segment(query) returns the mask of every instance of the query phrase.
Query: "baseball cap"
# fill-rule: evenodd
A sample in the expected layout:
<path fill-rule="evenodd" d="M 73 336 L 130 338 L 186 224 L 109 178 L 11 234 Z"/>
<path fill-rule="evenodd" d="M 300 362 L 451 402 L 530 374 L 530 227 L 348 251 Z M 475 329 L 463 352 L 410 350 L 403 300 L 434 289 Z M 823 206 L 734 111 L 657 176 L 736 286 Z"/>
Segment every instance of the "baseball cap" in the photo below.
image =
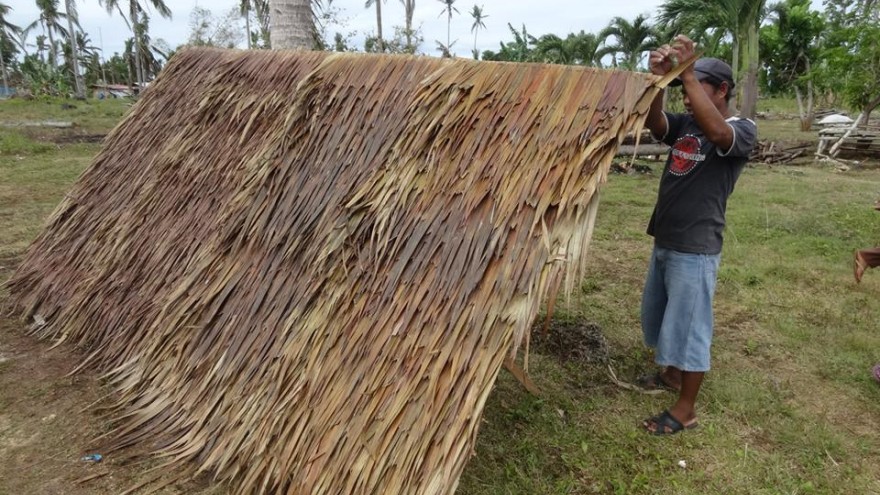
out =
<path fill-rule="evenodd" d="M 718 84 L 722 82 L 727 82 L 730 90 L 734 90 L 735 84 L 731 67 L 725 62 L 719 59 L 707 57 L 697 60 L 694 65 L 694 71 L 697 78 L 701 82 L 709 79 Z M 680 78 L 676 78 L 670 84 L 670 86 L 681 86 L 682 82 Z"/>

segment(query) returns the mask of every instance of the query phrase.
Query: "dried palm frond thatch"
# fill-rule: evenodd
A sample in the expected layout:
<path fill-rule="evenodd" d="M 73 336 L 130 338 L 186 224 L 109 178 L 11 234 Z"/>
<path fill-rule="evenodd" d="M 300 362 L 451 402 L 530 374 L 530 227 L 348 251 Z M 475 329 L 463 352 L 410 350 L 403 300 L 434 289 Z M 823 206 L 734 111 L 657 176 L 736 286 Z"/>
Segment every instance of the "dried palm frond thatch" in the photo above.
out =
<path fill-rule="evenodd" d="M 544 297 L 556 287 L 564 271 L 578 273 L 591 235 L 599 189 L 623 135 L 640 127 L 652 99 L 671 77 L 567 67 L 379 56 L 192 50 L 179 54 L 124 121 L 48 222 L 10 282 L 13 303 L 25 317 L 45 323 L 36 333 L 88 349 L 88 365 L 104 370 L 114 390 L 115 429 L 104 439 L 109 449 L 159 455 L 182 477 L 209 471 L 241 492 L 450 494 L 472 450 L 484 405 L 501 365 L 526 335 Z"/>

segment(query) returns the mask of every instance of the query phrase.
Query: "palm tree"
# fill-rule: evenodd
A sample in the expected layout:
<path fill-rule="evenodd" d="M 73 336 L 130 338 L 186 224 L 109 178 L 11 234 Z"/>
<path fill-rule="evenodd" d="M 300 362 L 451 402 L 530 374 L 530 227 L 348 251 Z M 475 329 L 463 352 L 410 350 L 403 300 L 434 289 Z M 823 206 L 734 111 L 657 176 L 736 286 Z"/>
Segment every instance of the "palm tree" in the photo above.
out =
<path fill-rule="evenodd" d="M 270 12 L 269 0 L 252 0 L 257 20 L 259 24 L 259 28 L 260 32 L 259 37 L 262 41 L 263 47 L 270 48 L 271 46 L 270 37 L 271 39 L 270 26 L 271 17 Z"/>
<path fill-rule="evenodd" d="M 0 3 L 0 72 L 2 72 L 2 79 L 4 87 L 8 89 L 9 85 L 8 80 L 7 68 L 5 63 L 4 54 L 2 50 L 4 40 L 8 39 L 12 40 L 14 39 L 12 35 L 18 35 L 22 32 L 21 28 L 9 22 L 6 18 L 10 13 L 12 9 L 9 5 Z"/>
<path fill-rule="evenodd" d="M 378 46 L 380 52 L 385 52 L 385 45 L 383 37 L 382 23 L 381 0 L 366 0 L 365 4 L 365 8 L 369 8 L 375 5 L 376 9 L 377 28 Z"/>
<path fill-rule="evenodd" d="M 273 49 L 295 49 L 308 50 L 313 49 L 316 31 L 315 22 L 315 15 L 313 11 L 313 0 L 269 0 L 271 29 L 270 34 L 270 44 Z"/>
<path fill-rule="evenodd" d="M 593 67 L 602 67 L 601 61 L 600 46 L 602 42 L 598 36 L 592 33 L 587 33 L 582 30 L 576 34 L 570 34 L 567 40 L 572 46 L 575 64 Z"/>
<path fill-rule="evenodd" d="M 533 36 L 529 35 L 526 26 L 523 24 L 521 32 L 508 23 L 508 28 L 515 41 L 509 43 L 501 42 L 499 52 L 495 52 L 488 50 L 484 51 L 482 55 L 483 60 L 516 62 L 525 62 L 535 60 L 536 52 L 529 47 L 530 44 L 534 45 L 538 42 Z"/>
<path fill-rule="evenodd" d="M 39 58 L 42 63 L 46 63 L 47 59 L 45 54 L 47 53 L 48 49 L 47 37 L 41 34 L 36 36 L 34 45 L 32 45 L 37 51 Z M 24 32 L 25 33 L 22 37 L 23 40 L 27 39 L 29 29 L 25 29 Z"/>
<path fill-rule="evenodd" d="M 656 36 L 653 28 L 645 15 L 638 15 L 631 23 L 622 17 L 614 17 L 606 28 L 600 32 L 599 37 L 604 40 L 605 48 L 601 51 L 602 55 L 611 54 L 616 64 L 618 54 L 622 56 L 622 67 L 634 71 L 643 58 L 643 53 L 656 46 Z M 608 38 L 615 37 L 615 44 L 608 44 Z"/>
<path fill-rule="evenodd" d="M 252 42 L 250 19 L 251 15 L 250 13 L 251 9 L 251 0 L 240 0 L 240 14 L 245 18 L 247 39 L 247 45 L 248 49 L 253 49 Z"/>
<path fill-rule="evenodd" d="M 444 4 L 444 7 L 440 14 L 441 18 L 445 13 L 447 16 L 447 42 L 445 46 L 446 49 L 444 55 L 447 56 L 451 56 L 451 43 L 452 45 L 451 36 L 451 21 L 453 14 L 453 12 L 457 14 L 460 13 L 456 7 L 454 7 L 455 0 L 437 0 Z"/>
<path fill-rule="evenodd" d="M 61 25 L 60 20 L 64 19 L 68 16 L 63 13 L 59 12 L 58 0 L 36 0 L 36 4 L 40 11 L 39 18 L 25 28 L 28 32 L 39 24 L 44 32 L 48 37 L 49 43 L 49 64 L 54 73 L 57 63 L 57 46 L 55 42 L 54 34 L 59 34 L 63 37 L 67 38 L 67 30 Z"/>
<path fill-rule="evenodd" d="M 148 18 L 145 10 L 138 0 L 128 0 L 128 19 L 122 10 L 122 2 L 125 0 L 98 0 L 101 5 L 105 7 L 107 11 L 111 13 L 116 10 L 127 24 L 133 34 L 134 42 L 134 53 L 137 84 L 138 86 L 146 80 L 146 69 L 143 63 L 146 49 L 144 41 L 147 34 L 146 22 Z M 172 13 L 163 0 L 149 0 L 148 6 L 152 6 L 162 16 L 169 19 L 172 17 Z"/>
<path fill-rule="evenodd" d="M 407 46 L 406 47 L 408 53 L 412 53 L 416 50 L 413 44 L 413 20 L 415 8 L 415 0 L 400 0 L 405 9 L 405 33 Z"/>
<path fill-rule="evenodd" d="M 490 16 L 484 14 L 483 10 L 483 6 L 478 6 L 475 4 L 472 8 L 470 14 L 474 21 L 472 25 L 472 31 L 474 34 L 474 44 L 473 53 L 474 59 L 479 59 L 479 53 L 477 49 L 477 36 L 480 29 L 485 29 L 486 25 L 483 21 Z"/>
<path fill-rule="evenodd" d="M 564 39 L 554 34 L 546 34 L 538 38 L 534 42 L 534 49 L 537 60 L 544 63 L 571 65 L 574 59 L 573 48 L 568 39 Z"/>
<path fill-rule="evenodd" d="M 573 65 L 600 66 L 600 40 L 596 35 L 582 31 L 577 34 L 571 33 L 564 39 L 556 35 L 548 34 L 534 40 L 536 58 L 545 63 L 551 63 Z"/>
<path fill-rule="evenodd" d="M 741 114 L 746 117 L 753 118 L 756 112 L 758 81 L 758 73 L 760 58 L 758 43 L 758 29 L 764 17 L 766 0 L 667 0 L 661 7 L 658 19 L 660 23 L 673 23 L 684 28 L 705 31 L 711 28 L 724 30 L 730 35 L 733 42 L 733 55 L 731 63 L 735 78 L 742 82 L 739 86 L 742 92 L 742 103 Z"/>
<path fill-rule="evenodd" d="M 79 62 L 79 52 L 77 40 L 77 32 L 74 25 L 78 25 L 78 15 L 76 9 L 76 0 L 65 0 L 66 17 L 67 17 L 69 39 L 71 52 L 70 63 L 74 80 L 75 96 L 78 99 L 84 99 L 85 95 L 84 82 L 80 71 Z"/>

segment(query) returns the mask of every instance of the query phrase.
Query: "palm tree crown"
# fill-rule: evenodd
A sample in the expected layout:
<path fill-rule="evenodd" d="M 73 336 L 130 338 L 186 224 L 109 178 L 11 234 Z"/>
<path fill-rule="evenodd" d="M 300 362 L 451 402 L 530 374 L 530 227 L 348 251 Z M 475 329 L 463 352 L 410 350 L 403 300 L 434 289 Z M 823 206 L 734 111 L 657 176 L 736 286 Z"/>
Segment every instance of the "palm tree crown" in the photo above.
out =
<path fill-rule="evenodd" d="M 147 66 L 150 62 L 146 60 L 146 50 L 144 41 L 147 36 L 148 17 L 145 9 L 138 0 L 128 0 L 128 19 L 122 9 L 122 3 L 126 0 L 98 0 L 100 5 L 104 6 L 108 12 L 118 11 L 131 30 L 134 38 L 135 60 L 137 83 L 145 82 L 147 78 Z M 148 0 L 148 5 L 155 9 L 162 16 L 170 19 L 173 15 L 163 0 Z"/>
<path fill-rule="evenodd" d="M 457 0 L 437 0 L 444 4 L 444 8 L 441 12 L 440 16 L 447 15 L 447 41 L 446 46 L 447 54 L 451 47 L 451 20 L 454 12 L 455 14 L 461 13 L 454 5 Z"/>
<path fill-rule="evenodd" d="M 744 80 L 744 84 L 738 85 L 743 92 L 743 116 L 754 117 L 757 98 L 757 75 L 759 62 L 758 39 L 758 29 L 766 13 L 766 0 L 668 0 L 661 6 L 658 20 L 662 23 L 672 23 L 684 29 L 690 29 L 694 31 L 722 30 L 731 36 L 733 43 L 733 55 L 731 63 L 735 78 Z"/>
<path fill-rule="evenodd" d="M 616 57 L 619 53 L 623 60 L 622 65 L 626 68 L 632 70 L 636 68 L 643 58 L 645 52 L 656 46 L 657 42 L 654 29 L 645 15 L 639 15 L 631 22 L 621 17 L 614 17 L 606 28 L 600 32 L 599 37 L 604 40 L 605 46 L 601 52 L 602 56 L 610 54 Z M 608 39 L 613 37 L 616 41 L 612 44 L 608 44 Z"/>
<path fill-rule="evenodd" d="M 476 4 L 471 8 L 470 14 L 473 19 L 471 30 L 474 34 L 474 43 L 473 54 L 475 59 L 477 59 L 479 54 L 477 47 L 477 36 L 480 29 L 485 29 L 486 27 L 484 20 L 489 17 L 489 16 L 484 13 L 483 6 L 477 6 Z"/>

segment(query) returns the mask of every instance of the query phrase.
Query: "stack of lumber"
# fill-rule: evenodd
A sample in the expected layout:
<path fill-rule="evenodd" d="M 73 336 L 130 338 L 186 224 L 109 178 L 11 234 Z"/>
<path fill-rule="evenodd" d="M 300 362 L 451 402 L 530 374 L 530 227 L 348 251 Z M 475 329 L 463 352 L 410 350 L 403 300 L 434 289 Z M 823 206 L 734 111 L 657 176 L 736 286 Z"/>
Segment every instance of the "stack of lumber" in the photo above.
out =
<path fill-rule="evenodd" d="M 857 156 L 880 157 L 880 126 L 876 125 L 869 125 L 856 128 L 848 135 L 839 149 L 840 153 L 852 156 Z M 845 135 L 849 130 L 850 126 L 829 126 L 819 130 L 819 153 L 821 154 L 824 150 L 829 149 Z"/>
<path fill-rule="evenodd" d="M 770 141 L 760 141 L 754 149 L 750 157 L 750 162 L 754 163 L 777 164 L 784 164 L 789 163 L 795 159 L 804 155 L 814 146 L 810 143 L 805 143 L 787 144 Z"/>

